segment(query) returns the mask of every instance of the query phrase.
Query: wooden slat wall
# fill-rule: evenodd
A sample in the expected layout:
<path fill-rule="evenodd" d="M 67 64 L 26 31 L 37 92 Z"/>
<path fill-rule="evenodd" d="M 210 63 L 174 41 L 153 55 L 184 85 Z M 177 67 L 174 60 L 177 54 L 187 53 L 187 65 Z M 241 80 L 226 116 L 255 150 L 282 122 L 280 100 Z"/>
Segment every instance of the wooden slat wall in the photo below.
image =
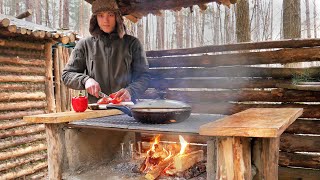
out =
<path fill-rule="evenodd" d="M 22 116 L 39 114 L 48 112 L 47 95 L 45 81 L 51 77 L 46 76 L 46 65 L 45 46 L 50 47 L 51 45 L 44 42 L 36 42 L 24 41 L 12 38 L 9 42 L 15 46 L 5 46 L 6 43 L 0 43 L 0 179 L 13 179 L 17 178 L 36 179 L 40 179 L 45 177 L 47 173 L 46 150 L 45 131 L 43 124 L 28 124 L 22 120 Z M 0 36 L 1 42 L 8 42 L 4 38 Z M 48 60 L 48 63 L 52 62 L 52 60 Z"/>
<path fill-rule="evenodd" d="M 300 75 L 307 72 L 311 77 L 320 77 L 320 66 L 304 68 L 285 68 L 283 64 L 294 62 L 303 62 L 305 63 L 316 62 L 320 60 L 320 47 L 318 47 L 320 39 L 313 39 L 311 40 L 295 40 L 271 42 L 249 43 L 238 44 L 222 46 L 211 46 L 196 48 L 147 52 L 149 62 L 151 67 L 152 81 L 148 90 L 141 99 L 153 99 L 163 97 L 167 99 L 173 99 L 183 101 L 189 103 L 192 107 L 192 112 L 222 114 L 229 115 L 253 107 L 295 107 L 304 108 L 304 113 L 295 123 L 291 125 L 281 137 L 280 154 L 280 158 L 279 165 L 283 167 L 280 171 L 279 179 L 294 179 L 302 177 L 305 179 L 313 179 L 320 176 L 320 111 L 320 91 L 297 90 L 278 88 L 280 84 L 292 83 L 292 77 L 295 75 Z M 292 167 L 298 168 L 299 173 L 287 174 L 297 170 Z"/>

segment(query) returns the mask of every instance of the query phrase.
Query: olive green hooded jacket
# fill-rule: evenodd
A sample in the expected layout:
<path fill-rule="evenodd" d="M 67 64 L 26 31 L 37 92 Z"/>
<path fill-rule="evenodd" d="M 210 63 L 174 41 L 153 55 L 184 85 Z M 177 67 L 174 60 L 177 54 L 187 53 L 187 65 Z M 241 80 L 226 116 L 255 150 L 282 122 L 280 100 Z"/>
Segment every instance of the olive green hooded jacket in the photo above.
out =
<path fill-rule="evenodd" d="M 90 77 L 97 81 L 100 85 L 102 92 L 109 94 L 116 92 L 122 88 L 126 88 L 129 92 L 133 100 L 134 100 L 144 93 L 148 86 L 148 81 L 150 80 L 149 67 L 142 45 L 138 39 L 132 36 L 126 34 L 120 39 L 117 33 L 113 32 L 112 34 L 104 33 L 97 36 L 93 36 L 82 39 L 78 42 L 71 55 L 69 61 L 63 71 L 62 80 L 67 87 L 80 90 L 85 88 L 85 83 Z M 97 102 L 97 98 L 93 96 L 89 95 L 89 103 Z"/>

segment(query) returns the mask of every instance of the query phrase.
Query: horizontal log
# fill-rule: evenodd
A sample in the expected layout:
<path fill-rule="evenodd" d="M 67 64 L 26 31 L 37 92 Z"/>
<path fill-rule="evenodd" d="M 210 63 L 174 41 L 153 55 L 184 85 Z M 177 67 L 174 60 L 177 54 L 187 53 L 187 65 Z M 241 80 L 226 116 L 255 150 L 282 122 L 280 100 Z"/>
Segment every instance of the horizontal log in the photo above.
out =
<path fill-rule="evenodd" d="M 11 33 L 16 33 L 17 31 L 17 26 L 15 25 L 9 25 L 7 28 L 7 30 Z"/>
<path fill-rule="evenodd" d="M 4 18 L 0 20 L 0 26 L 3 27 L 8 27 L 10 24 L 10 20 L 8 18 Z"/>
<path fill-rule="evenodd" d="M 26 147 L 22 147 L 10 150 L 8 150 L 4 152 L 0 152 L 0 160 L 5 160 L 21 156 L 27 154 L 28 154 L 39 151 L 45 150 L 47 146 L 46 147 L 46 144 L 39 143 L 41 144 L 31 145 Z"/>
<path fill-rule="evenodd" d="M 41 170 L 27 176 L 26 175 L 26 179 L 34 180 L 45 179 L 46 179 L 48 175 L 48 171 L 47 168 L 45 168 Z"/>
<path fill-rule="evenodd" d="M 312 154 L 291 153 L 284 152 L 280 152 L 279 155 L 279 165 L 282 166 L 301 167 L 305 168 L 309 168 L 320 169 L 320 155 Z"/>
<path fill-rule="evenodd" d="M 40 152 L 41 153 L 37 152 L 33 154 L 28 154 L 28 155 L 12 159 L 9 160 L 0 164 L 0 171 L 6 170 L 12 168 L 28 163 L 37 161 L 41 160 L 45 160 L 47 156 L 46 153 Z"/>
<path fill-rule="evenodd" d="M 319 111 L 320 105 L 300 104 L 261 104 L 255 103 L 253 102 L 252 104 L 248 104 L 224 103 L 189 103 L 192 107 L 192 112 L 197 113 L 203 113 L 220 114 L 229 115 L 251 108 L 303 108 L 303 114 L 300 118 L 320 118 L 320 113 Z"/>
<path fill-rule="evenodd" d="M 25 110 L 23 111 L 17 111 L 4 113 L 0 113 L 0 120 L 6 120 L 22 118 L 22 117 L 27 116 L 40 114 L 44 114 L 45 112 L 45 110 Z"/>
<path fill-rule="evenodd" d="M 19 170 L 21 171 L 14 171 L 6 173 L 2 175 L 0 175 L 0 179 L 15 179 L 20 177 L 23 176 L 27 175 L 32 174 L 42 169 L 47 168 L 48 165 L 47 162 L 43 162 L 41 161 L 38 163 L 33 163 L 31 167 L 24 169 Z"/>
<path fill-rule="evenodd" d="M 23 35 L 27 33 L 27 29 L 22 27 L 18 27 L 17 32 L 18 34 L 22 34 Z"/>
<path fill-rule="evenodd" d="M 271 49 L 282 48 L 291 48 L 310 47 L 319 46 L 320 44 L 320 40 L 318 39 L 293 39 L 289 40 L 269 41 L 253 42 L 249 42 L 234 44 L 230 44 L 216 45 L 199 47 L 195 48 L 177 49 L 166 50 L 156 51 L 146 51 L 147 57 L 157 57 L 166 56 L 179 55 L 196 54 L 200 54 L 214 52 L 232 51 L 245 50 Z"/>
<path fill-rule="evenodd" d="M 151 79 L 149 86 L 149 87 L 154 88 L 160 89 L 173 88 L 214 88 L 229 89 L 252 88 L 275 88 L 277 84 L 287 83 L 291 83 L 292 82 L 288 80 L 276 79 L 252 78 L 229 78 L 225 77 L 219 78 L 211 78 L 207 77 L 209 78 L 187 78 L 165 79 Z"/>
<path fill-rule="evenodd" d="M 3 101 L 9 102 L 11 101 L 15 101 L 20 100 L 18 101 L 27 100 L 45 100 L 46 98 L 46 94 L 43 92 L 11 92 L 0 92 L 0 102 Z M 4 108 L 4 103 L 3 106 Z"/>
<path fill-rule="evenodd" d="M 151 68 L 158 67 L 210 67 L 223 66 L 246 65 L 271 64 L 275 64 L 278 63 L 283 64 L 297 62 L 305 62 L 320 61 L 319 47 L 315 47 L 313 48 L 286 49 L 284 49 L 273 51 L 256 52 L 242 53 L 238 53 L 218 55 L 210 55 L 190 56 L 172 57 L 152 58 L 148 58 L 149 65 Z"/>
<path fill-rule="evenodd" d="M 47 102 L 45 101 L 21 101 L 23 102 L 18 102 L 4 103 L 0 103 L 0 110 L 6 111 L 15 110 L 35 109 L 47 108 Z"/>
<path fill-rule="evenodd" d="M 0 46 L 15 48 L 31 49 L 36 50 L 44 50 L 44 44 L 42 43 L 38 43 L 22 41 L 9 40 L 11 41 L 4 39 L 0 39 Z"/>
<path fill-rule="evenodd" d="M 316 136 L 300 135 L 296 135 L 284 133 L 280 137 L 280 150 L 286 152 L 320 152 L 320 136 Z"/>
<path fill-rule="evenodd" d="M 32 91 L 30 92 L 39 91 L 44 91 L 45 89 L 45 85 L 43 84 L 36 84 L 20 83 L 1 83 L 0 86 L 0 90 L 1 88 L 2 92 L 7 91 L 13 92 L 14 91 Z"/>
<path fill-rule="evenodd" d="M 284 90 L 280 90 L 278 91 L 274 90 L 270 91 L 266 90 L 218 90 L 214 91 L 214 90 L 209 91 L 209 90 L 205 91 L 201 90 L 195 91 L 196 90 L 190 91 L 182 91 L 167 90 L 165 94 L 165 99 L 170 99 L 179 100 L 187 102 L 226 102 L 230 101 L 241 102 L 250 101 L 273 102 L 319 102 L 320 98 L 320 91 L 306 91 Z M 148 91 L 143 98 L 152 99 L 158 96 L 158 91 Z"/>
<path fill-rule="evenodd" d="M 21 59 L 21 57 L 37 59 L 42 59 L 44 58 L 44 54 L 43 51 L 29 50 L 25 50 L 9 48 L 5 48 L 1 47 L 0 49 L 0 53 L 2 57 L 6 55 L 14 57 L 19 56 Z"/>
<path fill-rule="evenodd" d="M 279 167 L 279 180 L 291 180 L 295 179 L 308 180 L 315 180 L 319 179 L 320 175 L 320 170 L 308 169 L 299 168 L 295 168 Z"/>
<path fill-rule="evenodd" d="M 319 130 L 320 128 L 320 120 L 305 120 L 299 119 L 297 120 L 287 128 L 285 132 L 288 133 L 299 134 L 297 133 L 304 134 L 318 134 L 319 136 L 320 132 Z"/>
<path fill-rule="evenodd" d="M 21 119 L 17 119 L 19 120 L 13 120 L 1 122 L 0 120 L 0 130 L 3 130 L 22 126 L 29 124 L 31 123 L 26 122 Z"/>
<path fill-rule="evenodd" d="M 38 59 L 34 59 L 22 58 L 18 56 L 14 57 L 8 57 L 0 56 L 0 62 L 3 63 L 11 64 L 22 65 L 28 65 L 35 66 L 40 67 L 38 66 L 44 67 L 45 65 L 45 61 L 43 60 Z"/>
<path fill-rule="evenodd" d="M 295 75 L 301 75 L 306 73 L 304 72 L 308 72 L 310 77 L 314 77 L 315 78 L 320 76 L 320 67 L 310 68 L 282 68 L 260 67 L 218 67 L 216 68 L 181 68 L 159 69 L 150 69 L 151 76 L 158 79 L 163 78 L 170 78 L 193 77 L 260 77 L 264 78 L 268 77 L 279 78 L 291 78 Z"/>
<path fill-rule="evenodd" d="M 0 138 L 5 138 L 9 137 L 25 135 L 34 133 L 38 133 L 44 131 L 45 129 L 45 128 L 44 124 L 36 124 L 34 125 L 28 126 L 16 128 L 7 130 L 0 134 Z"/>
<path fill-rule="evenodd" d="M 44 75 L 45 73 L 45 69 L 42 67 L 35 67 L 19 66 L 5 65 L 1 65 L 0 68 L 0 72 L 5 73 L 15 73 L 20 74 L 37 75 Z"/>
<path fill-rule="evenodd" d="M 0 143 L 0 150 L 3 149 L 12 147 L 37 141 L 41 140 L 45 140 L 46 139 L 44 132 L 43 134 L 35 134 L 22 137 L 10 137 L 6 139 L 3 139 Z"/>
<path fill-rule="evenodd" d="M 42 83 L 46 81 L 45 76 L 35 76 L 19 75 L 0 75 L 0 82 L 27 82 L 38 83 Z"/>
<path fill-rule="evenodd" d="M 21 19 L 25 18 L 29 16 L 33 13 L 32 9 L 27 9 L 27 10 L 21 13 L 16 16 L 17 19 Z"/>

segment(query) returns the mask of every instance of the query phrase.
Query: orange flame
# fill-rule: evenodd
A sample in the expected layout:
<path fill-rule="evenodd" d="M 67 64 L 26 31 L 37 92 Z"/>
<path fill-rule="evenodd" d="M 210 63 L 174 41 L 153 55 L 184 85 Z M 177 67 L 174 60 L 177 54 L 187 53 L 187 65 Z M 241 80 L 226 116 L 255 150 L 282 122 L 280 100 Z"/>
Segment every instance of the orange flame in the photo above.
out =
<path fill-rule="evenodd" d="M 188 144 L 187 140 L 186 142 L 185 139 L 180 135 L 179 134 L 179 138 L 181 146 L 180 153 L 179 152 L 180 155 L 184 154 L 186 148 Z"/>

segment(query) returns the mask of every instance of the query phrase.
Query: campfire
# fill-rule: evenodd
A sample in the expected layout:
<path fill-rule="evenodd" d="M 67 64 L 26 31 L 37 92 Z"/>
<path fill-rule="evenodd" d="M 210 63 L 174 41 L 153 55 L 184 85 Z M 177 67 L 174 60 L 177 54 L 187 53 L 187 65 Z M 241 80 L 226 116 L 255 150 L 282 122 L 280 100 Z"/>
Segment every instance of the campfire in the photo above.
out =
<path fill-rule="evenodd" d="M 154 180 L 160 176 L 174 176 L 183 177 L 187 179 L 197 176 L 205 171 L 204 154 L 203 150 L 192 150 L 189 147 L 189 143 L 180 135 L 179 137 L 180 145 L 175 143 L 168 144 L 164 144 L 160 143 L 160 135 L 157 135 L 151 145 L 150 149 L 145 153 L 144 159 L 139 169 L 140 173 L 144 173 L 146 179 L 150 180 Z"/>

